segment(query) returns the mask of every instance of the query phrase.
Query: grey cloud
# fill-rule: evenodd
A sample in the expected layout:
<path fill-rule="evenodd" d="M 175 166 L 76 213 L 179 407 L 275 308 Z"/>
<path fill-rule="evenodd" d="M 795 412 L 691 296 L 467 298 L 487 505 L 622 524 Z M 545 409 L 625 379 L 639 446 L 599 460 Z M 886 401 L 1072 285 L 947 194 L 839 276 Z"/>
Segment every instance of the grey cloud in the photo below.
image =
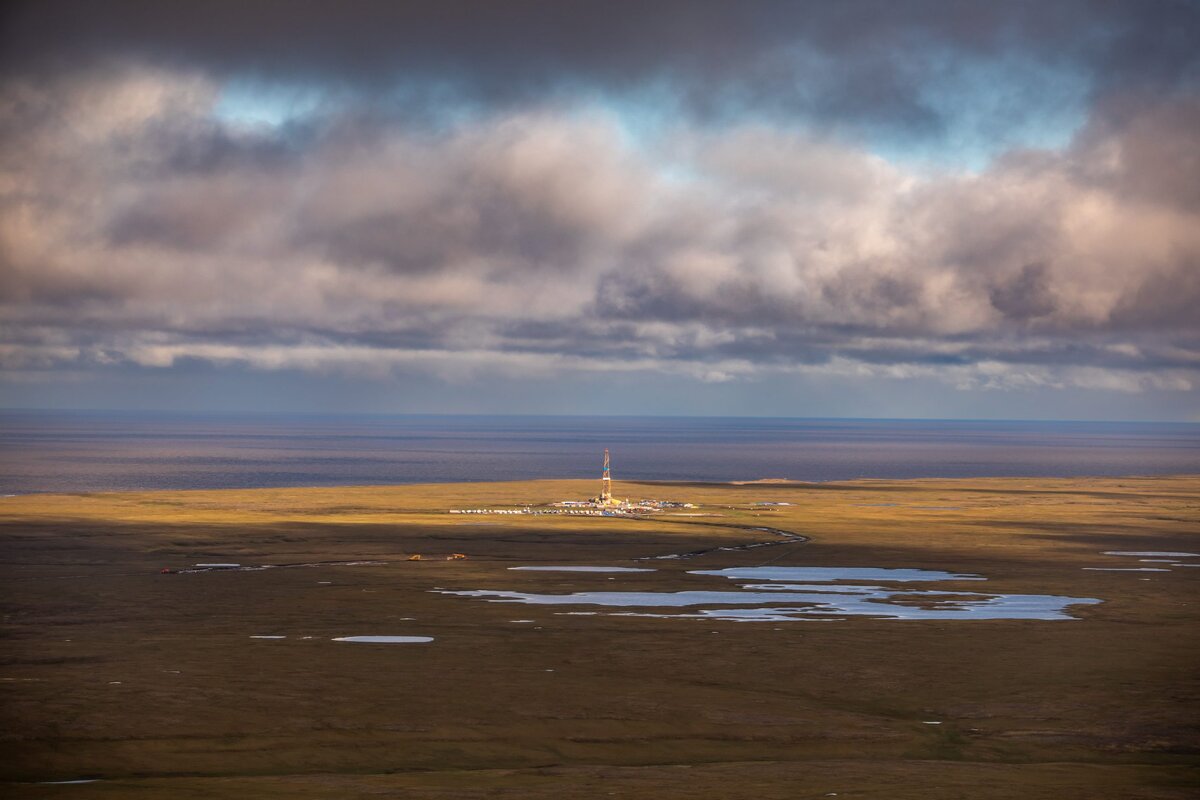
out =
<path fill-rule="evenodd" d="M 249 179 L 220 180 L 212 179 L 202 181 L 190 180 L 181 175 L 169 185 L 147 187 L 135 200 L 125 204 L 117 202 L 107 229 L 107 238 L 117 249 L 127 245 L 147 244 L 175 248 L 199 250 L 217 247 L 245 232 L 260 214 L 260 209 L 276 200 L 280 194 Z"/>
<path fill-rule="evenodd" d="M 1191 213 L 1200 210 L 1200 95 L 1190 93 L 1178 95 L 1113 96 L 1100 103 L 1089 124 L 1079 135 L 1080 160 L 1074 168 L 1081 179 L 1128 198 L 1169 205 Z"/>
<path fill-rule="evenodd" d="M 1006 281 L 1001 280 L 992 284 L 988 294 L 991 304 L 1008 318 L 1018 320 L 1025 320 L 1045 316 L 1055 310 L 1054 299 L 1050 292 L 1050 284 L 1047 265 L 1040 263 L 1031 263 L 1021 268 L 1017 274 Z"/>
<path fill-rule="evenodd" d="M 689 134 L 660 143 L 661 152 L 632 146 L 604 114 L 546 110 L 475 117 L 440 135 L 384 123 L 359 140 L 333 122 L 319 131 L 243 134 L 212 119 L 213 88 L 201 77 L 162 72 L 91 79 L 84 94 L 22 80 L 23 104 L 6 103 L 8 129 L 30 148 L 0 147 L 0 231 L 4 357 L 11 368 L 131 363 L 160 367 L 188 359 L 248 363 L 258 368 L 465 369 L 500 363 L 512 373 L 566 364 L 575 370 L 676 369 L 713 381 L 773 369 L 936 371 L 971 385 L 1047 385 L 1098 380 L 1096 370 L 1121 370 L 1118 386 L 1187 386 L 1195 375 L 1200 343 L 1197 224 L 1191 197 L 1182 185 L 1155 182 L 1143 156 L 1112 160 L 1109 154 L 1140 153 L 1150 129 L 1180 158 L 1195 130 L 1186 99 L 1124 127 L 1101 115 L 1063 153 L 1015 154 L 975 177 L 909 174 L 836 139 L 781 132 L 761 125 Z M 219 158 L 180 158 L 180 143 L 208 142 Z"/>
<path fill-rule="evenodd" d="M 1200 254 L 1193 251 L 1171 270 L 1150 276 L 1135 290 L 1121 299 L 1112 312 L 1112 322 L 1115 327 L 1186 330 L 1200 330 L 1200 323 L 1197 318 L 1200 307 Z"/>
<path fill-rule="evenodd" d="M 611 120 L 520 114 L 505 115 L 441 139 L 400 129 L 378 138 L 368 150 L 334 141 L 318 143 L 312 152 L 309 188 L 296 204 L 300 239 L 339 261 L 377 266 L 400 272 L 455 269 L 485 253 L 498 270 L 509 261 L 521 269 L 573 273 L 589 256 L 590 251 L 619 237 L 645 181 L 646 165 L 635 163 L 623 152 Z"/>

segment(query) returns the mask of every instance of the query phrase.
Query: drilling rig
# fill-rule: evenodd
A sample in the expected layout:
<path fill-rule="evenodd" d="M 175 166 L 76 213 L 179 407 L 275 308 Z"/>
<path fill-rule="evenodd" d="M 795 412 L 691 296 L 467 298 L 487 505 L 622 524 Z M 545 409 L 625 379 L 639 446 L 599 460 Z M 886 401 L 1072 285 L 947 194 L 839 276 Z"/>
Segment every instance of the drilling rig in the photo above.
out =
<path fill-rule="evenodd" d="M 607 447 L 604 451 L 604 455 L 601 492 L 599 498 L 600 505 L 612 505 L 614 502 L 612 497 L 611 488 L 610 455 Z"/>
<path fill-rule="evenodd" d="M 624 501 L 614 498 L 612 494 L 610 463 L 610 457 L 609 450 L 605 448 L 604 455 L 603 469 L 601 481 L 601 491 L 599 496 L 590 499 L 588 502 L 594 506 L 613 509 L 624 507 Z"/>

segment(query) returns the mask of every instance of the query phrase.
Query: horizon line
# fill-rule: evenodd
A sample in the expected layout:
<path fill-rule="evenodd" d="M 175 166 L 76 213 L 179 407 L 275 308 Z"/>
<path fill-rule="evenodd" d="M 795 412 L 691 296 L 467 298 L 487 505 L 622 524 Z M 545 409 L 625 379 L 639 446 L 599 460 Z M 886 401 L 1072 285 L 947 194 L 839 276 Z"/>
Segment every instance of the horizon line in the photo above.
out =
<path fill-rule="evenodd" d="M 560 412 L 532 413 L 490 412 L 441 412 L 367 411 L 229 410 L 106 408 L 54 408 L 0 407 L 0 414 L 45 414 L 50 415 L 95 414 L 218 417 L 353 417 L 368 418 L 401 417 L 446 419 L 450 418 L 577 419 L 715 419 L 867 422 L 1046 423 L 1151 424 L 1180 425 L 1200 425 L 1200 419 L 1108 419 L 1017 417 L 922 417 L 798 416 L 743 414 L 672 414 L 650 413 L 600 414 Z"/>

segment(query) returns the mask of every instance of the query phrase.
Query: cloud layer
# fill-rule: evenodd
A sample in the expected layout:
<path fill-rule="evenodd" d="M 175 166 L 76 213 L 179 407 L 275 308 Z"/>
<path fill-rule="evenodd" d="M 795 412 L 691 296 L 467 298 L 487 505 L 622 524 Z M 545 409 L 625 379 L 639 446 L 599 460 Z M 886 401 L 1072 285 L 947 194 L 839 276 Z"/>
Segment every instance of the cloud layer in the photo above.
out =
<path fill-rule="evenodd" d="M 799 27 L 778 26 L 796 4 L 765 4 L 733 25 L 723 3 L 669 16 L 694 23 L 654 47 L 647 31 L 667 30 L 668 4 L 641 16 L 640 32 L 608 30 L 629 20 L 591 10 L 600 26 L 580 30 L 554 14 L 481 19 L 463 28 L 432 5 L 386 4 L 399 32 L 346 49 L 344 32 L 290 17 L 274 32 L 264 20 L 275 4 L 251 4 L 237 35 L 220 34 L 221 5 L 209 23 L 167 29 L 154 3 L 121 27 L 87 3 L 51 30 L 35 3 L 12 18 L 60 48 L 13 50 L 0 90 L 0 362 L 10 374 L 129 365 L 163 367 L 187 361 L 384 376 L 403 370 L 455 378 L 494 371 L 668 372 L 717 383 L 777 372 L 937 378 L 959 388 L 1071 387 L 1196 392 L 1200 359 L 1200 97 L 1191 89 L 1196 60 L 1180 53 L 1164 15 L 1195 23 L 1177 4 L 1058 5 L 1048 16 L 1021 4 L 1002 13 L 979 4 L 888 5 L 862 30 L 830 3 Z M 1048 59 L 1057 43 L 1090 76 L 1086 123 L 1060 148 L 1011 147 L 981 170 L 933 169 L 883 157 L 860 133 L 876 118 L 909 130 L 943 122 L 919 102 L 931 56 L 867 91 L 917 39 L 943 49 Z M 221 112 L 224 93 L 237 70 L 277 76 L 286 68 L 352 83 L 356 92 L 278 125 L 248 124 Z M 578 83 L 639 93 L 659 78 L 671 80 L 674 116 L 648 129 L 611 97 L 538 81 L 560 63 Z M 448 117 L 427 104 L 375 106 L 367 100 L 406 69 L 430 87 L 441 74 L 471 111 Z M 836 77 L 823 72 L 792 101 L 766 71 L 780 52 L 801 53 L 807 58 L 840 59 Z M 1086 17 L 1080 9 L 1101 10 L 1091 39 L 1063 33 Z M 786 106 L 818 123 L 783 122 L 769 110 Z M 1135 56 L 1131 44 L 1165 34 L 1156 52 Z M 478 55 L 464 70 L 446 57 L 470 48 Z M 754 112 L 727 114 L 744 97 Z M 602 45 L 622 41 L 620 61 Z"/>

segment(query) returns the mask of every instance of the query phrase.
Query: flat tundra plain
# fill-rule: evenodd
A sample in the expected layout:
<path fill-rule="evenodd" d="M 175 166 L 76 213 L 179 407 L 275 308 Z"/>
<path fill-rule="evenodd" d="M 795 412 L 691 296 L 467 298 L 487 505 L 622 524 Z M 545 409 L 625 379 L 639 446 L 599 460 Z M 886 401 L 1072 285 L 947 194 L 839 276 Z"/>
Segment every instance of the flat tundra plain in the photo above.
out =
<path fill-rule="evenodd" d="M 532 506 L 596 493 L 592 481 L 19 496 L 0 499 L 2 577 L 0 778 L 6 797 L 265 798 L 427 797 L 432 798 L 1187 798 L 1200 787 L 1200 568 L 1187 568 L 1188 557 L 1114 556 L 1106 553 L 1200 553 L 1200 477 L 1116 479 L 990 479 L 733 484 L 617 483 L 616 494 L 693 502 L 698 508 L 641 518 L 449 515 L 449 508 Z M 627 611 L 690 611 L 503 602 L 443 592 L 483 590 L 544 594 L 733 590 L 732 582 L 693 571 L 765 565 L 939 570 L 986 577 L 912 587 L 947 591 L 1071 596 L 1103 601 L 1066 609 L 1074 619 L 892 619 L 868 616 L 759 622 L 615 615 Z M 516 571 L 517 566 L 613 566 L 652 569 L 635 573 Z M 431 636 L 430 642 L 383 644 L 333 641 L 348 636 Z M 177 572 L 200 562 L 274 568 Z M 790 540 L 755 528 L 773 528 L 806 538 Z"/>

